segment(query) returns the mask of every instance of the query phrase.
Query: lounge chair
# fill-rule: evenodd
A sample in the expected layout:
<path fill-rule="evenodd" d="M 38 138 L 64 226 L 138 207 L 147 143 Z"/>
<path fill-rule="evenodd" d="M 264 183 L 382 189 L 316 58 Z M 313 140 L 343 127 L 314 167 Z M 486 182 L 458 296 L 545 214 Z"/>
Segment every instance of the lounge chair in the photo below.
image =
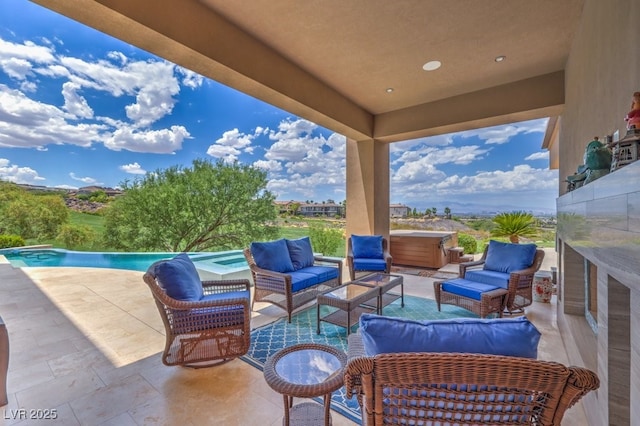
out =
<path fill-rule="evenodd" d="M 198 368 L 220 364 L 246 354 L 250 345 L 250 284 L 248 280 L 200 281 L 197 271 L 186 254 L 181 254 L 170 260 L 159 261 L 151 265 L 143 277 L 153 296 L 165 327 L 166 342 L 161 361 L 168 366 L 177 365 Z"/>

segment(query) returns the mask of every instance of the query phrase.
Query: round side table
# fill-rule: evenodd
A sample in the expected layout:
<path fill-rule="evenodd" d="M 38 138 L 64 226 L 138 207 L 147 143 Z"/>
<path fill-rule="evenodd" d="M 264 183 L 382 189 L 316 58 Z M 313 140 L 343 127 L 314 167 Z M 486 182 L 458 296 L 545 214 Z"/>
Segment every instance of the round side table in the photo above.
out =
<path fill-rule="evenodd" d="M 347 357 L 344 352 L 331 346 L 316 344 L 298 344 L 282 349 L 267 359 L 264 368 L 264 376 L 267 383 L 273 390 L 283 395 L 285 412 L 282 425 L 331 425 L 330 406 L 331 393 L 343 386 L 343 370 L 346 364 Z M 324 402 L 323 406 L 314 402 L 309 402 L 293 405 L 293 398 L 310 398 L 323 396 Z"/>

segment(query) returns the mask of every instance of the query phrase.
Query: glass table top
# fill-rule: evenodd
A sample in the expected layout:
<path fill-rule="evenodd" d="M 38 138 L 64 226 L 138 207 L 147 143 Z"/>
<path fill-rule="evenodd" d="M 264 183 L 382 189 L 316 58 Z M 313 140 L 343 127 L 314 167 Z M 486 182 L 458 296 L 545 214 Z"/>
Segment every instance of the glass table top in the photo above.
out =
<path fill-rule="evenodd" d="M 324 294 L 324 296 L 328 296 L 334 298 L 344 300 L 349 300 L 368 292 L 372 290 L 371 286 L 366 286 L 360 285 L 356 283 L 350 283 L 342 286 Z"/>
<path fill-rule="evenodd" d="M 281 378 L 292 384 L 311 385 L 322 383 L 343 367 L 339 358 L 332 354 L 322 350 L 309 349 L 291 352 L 281 357 L 275 365 L 275 371 Z"/>

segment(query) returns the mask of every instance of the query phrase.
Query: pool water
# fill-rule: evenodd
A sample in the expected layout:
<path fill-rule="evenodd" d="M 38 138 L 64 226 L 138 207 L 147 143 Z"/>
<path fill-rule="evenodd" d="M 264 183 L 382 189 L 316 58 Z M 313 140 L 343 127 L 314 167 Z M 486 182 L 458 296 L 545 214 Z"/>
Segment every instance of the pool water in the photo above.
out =
<path fill-rule="evenodd" d="M 166 252 L 162 253 L 155 252 L 148 253 L 88 252 L 71 251 L 60 249 L 6 249 L 0 251 L 0 255 L 4 255 L 7 260 L 15 267 L 82 267 L 105 268 L 146 271 L 150 265 L 156 261 L 174 257 L 177 253 Z M 207 253 L 189 253 L 197 268 L 200 264 L 208 269 L 215 270 L 233 268 L 248 268 L 241 250 L 223 252 Z"/>

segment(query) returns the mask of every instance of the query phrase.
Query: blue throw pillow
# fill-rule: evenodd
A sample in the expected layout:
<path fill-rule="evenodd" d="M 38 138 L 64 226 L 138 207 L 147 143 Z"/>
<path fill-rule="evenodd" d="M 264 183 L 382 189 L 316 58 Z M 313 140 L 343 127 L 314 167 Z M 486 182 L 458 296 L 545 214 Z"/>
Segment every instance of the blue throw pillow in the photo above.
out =
<path fill-rule="evenodd" d="M 379 235 L 367 236 L 351 235 L 352 250 L 354 258 L 362 258 L 383 259 L 383 254 L 382 241 L 383 237 Z"/>
<path fill-rule="evenodd" d="M 203 296 L 202 284 L 194 264 L 186 253 L 180 253 L 172 259 L 158 263 L 155 268 L 155 273 L 160 285 L 171 298 L 183 301 L 195 301 L 200 300 Z"/>
<path fill-rule="evenodd" d="M 287 239 L 286 242 L 291 260 L 294 270 L 297 270 L 314 265 L 314 257 L 311 244 L 309 237 L 303 237 L 298 239 L 292 240 Z"/>
<path fill-rule="evenodd" d="M 518 244 L 506 243 L 490 240 L 489 246 L 483 269 L 508 273 L 528 268 L 532 265 L 536 252 L 537 246 L 534 244 Z"/>
<path fill-rule="evenodd" d="M 277 241 L 265 242 L 255 242 L 251 243 L 251 252 L 255 262 L 261 268 L 272 271 L 284 273 L 294 271 L 294 269 L 285 239 L 275 240 Z"/>
<path fill-rule="evenodd" d="M 475 353 L 533 358 L 537 358 L 537 348 L 541 334 L 531 322 L 525 317 L 514 319 L 501 318 L 491 319 L 461 318 L 444 320 L 418 321 L 400 318 L 379 316 L 374 314 L 363 314 L 360 318 L 360 332 L 367 357 L 382 353 L 425 352 Z"/>

